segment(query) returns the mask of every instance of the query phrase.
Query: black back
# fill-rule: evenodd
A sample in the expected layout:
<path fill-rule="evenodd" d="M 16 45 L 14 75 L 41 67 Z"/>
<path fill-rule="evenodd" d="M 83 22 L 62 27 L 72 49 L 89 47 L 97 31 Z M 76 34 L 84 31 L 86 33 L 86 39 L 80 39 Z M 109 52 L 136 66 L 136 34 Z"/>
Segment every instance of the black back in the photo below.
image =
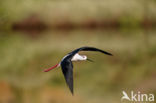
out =
<path fill-rule="evenodd" d="M 71 60 L 74 55 L 80 51 L 97 51 L 108 55 L 112 55 L 112 54 L 102 50 L 92 47 L 83 47 L 79 48 L 71 52 L 62 59 L 61 64 L 62 71 L 64 75 L 66 82 L 72 94 L 73 94 L 73 65 Z"/>

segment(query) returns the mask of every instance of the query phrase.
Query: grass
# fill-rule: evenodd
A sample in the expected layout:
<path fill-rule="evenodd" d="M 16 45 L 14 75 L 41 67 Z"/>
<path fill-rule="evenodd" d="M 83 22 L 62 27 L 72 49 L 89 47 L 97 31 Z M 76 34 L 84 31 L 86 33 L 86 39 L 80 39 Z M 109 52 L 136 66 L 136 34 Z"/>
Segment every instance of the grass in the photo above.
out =
<path fill-rule="evenodd" d="M 156 10 L 155 1 L 129 0 L 101 0 L 98 2 L 87 0 L 83 1 L 69 0 L 64 1 L 60 0 L 24 0 L 11 0 L 0 1 L 0 85 L 1 87 L 4 81 L 13 95 L 11 101 L 29 103 L 45 103 L 49 102 L 56 103 L 107 103 L 120 103 L 121 93 L 122 90 L 130 91 L 133 90 L 137 91 L 142 88 L 141 92 L 149 93 L 156 93 L 155 75 L 156 73 L 155 67 L 156 57 L 155 53 L 156 51 L 156 38 L 154 29 L 140 28 L 142 21 L 147 18 L 153 22 L 154 24 L 156 16 Z M 112 57 L 106 56 L 99 53 L 89 52 L 82 52 L 95 61 L 94 63 L 86 62 L 88 61 L 74 63 L 74 79 L 75 97 L 71 96 L 67 86 L 66 85 L 60 68 L 47 73 L 42 72 L 43 70 L 52 66 L 59 62 L 63 56 L 72 50 L 82 46 L 94 46 L 110 52 L 115 56 Z M 64 31 L 59 30 L 44 31 L 40 33 L 36 32 L 28 33 L 10 31 L 13 24 L 24 20 L 36 14 L 38 18 L 51 28 L 52 28 L 56 25 L 67 23 L 72 23 L 75 25 L 85 25 L 93 21 L 100 23 L 109 21 L 110 20 L 119 22 L 119 30 L 104 30 L 98 29 L 94 30 L 88 29 L 89 30 L 76 29 Z M 4 86 L 2 90 L 7 92 Z M 0 102 L 5 102 L 1 99 L 0 97 Z M 4 95 L 2 93 L 0 90 L 0 95 Z M 10 94 L 8 94 L 8 98 L 10 98 Z"/>
<path fill-rule="evenodd" d="M 125 26 L 137 28 L 138 26 L 142 25 L 142 23 L 147 16 L 151 23 L 155 23 L 156 14 L 155 12 L 156 8 L 154 0 L 146 1 L 134 0 L 128 1 L 130 0 L 115 0 L 117 1 L 112 0 L 106 1 L 108 0 L 101 0 L 98 2 L 88 0 L 82 1 L 69 0 L 65 1 L 59 0 L 60 1 L 52 0 L 48 0 L 42 1 L 44 0 L 37 0 L 39 1 L 33 0 L 22 1 L 14 0 L 10 1 L 8 0 L 4 0 L 6 1 L 1 1 L 0 6 L 0 12 L 1 16 L 0 17 L 0 21 L 1 29 L 7 28 L 11 28 L 11 25 L 17 22 L 19 22 L 26 19 L 27 18 L 31 17 L 32 15 L 36 15 L 42 21 L 47 25 L 53 28 L 53 26 L 60 25 L 58 24 L 70 23 L 74 25 L 85 25 L 90 22 L 100 23 L 110 21 L 120 22 L 118 23 L 122 26 L 120 27 L 125 27 Z M 148 4 L 148 6 L 147 6 L 143 4 Z"/>
<path fill-rule="evenodd" d="M 0 64 L 0 79 L 10 83 L 14 87 L 18 89 L 21 88 L 28 88 L 31 90 L 34 88 L 40 88 L 39 91 L 43 89 L 42 87 L 47 86 L 54 88 L 56 88 L 64 94 L 69 93 L 68 89 L 66 85 L 62 74 L 61 69 L 56 69 L 50 72 L 46 73 L 42 72 L 45 68 L 48 68 L 54 65 L 60 61 L 63 56 L 72 50 L 79 47 L 84 46 L 92 46 L 100 48 L 110 52 L 115 56 L 112 57 L 106 56 L 99 53 L 89 52 L 84 52 L 88 57 L 94 60 L 94 63 L 87 62 L 82 62 L 74 63 L 74 69 L 75 95 L 79 98 L 84 102 L 94 103 L 99 101 L 99 103 L 108 102 L 114 103 L 120 99 L 120 94 L 123 89 L 135 90 L 143 83 L 145 79 L 150 82 L 156 73 L 155 68 L 155 64 L 156 60 L 154 51 L 156 50 L 155 45 L 155 30 L 150 30 L 148 37 L 150 48 L 147 49 L 145 42 L 144 36 L 144 32 L 142 30 L 128 31 L 119 31 L 89 30 L 75 30 L 71 31 L 49 31 L 41 33 L 38 37 L 32 37 L 26 33 L 16 32 L 1 33 L 0 48 Z M 155 88 L 146 86 L 148 87 L 144 87 L 145 92 L 151 91 L 155 93 Z M 152 83 L 150 84 L 154 86 L 156 84 Z M 111 101 L 113 99 L 116 101 Z"/>

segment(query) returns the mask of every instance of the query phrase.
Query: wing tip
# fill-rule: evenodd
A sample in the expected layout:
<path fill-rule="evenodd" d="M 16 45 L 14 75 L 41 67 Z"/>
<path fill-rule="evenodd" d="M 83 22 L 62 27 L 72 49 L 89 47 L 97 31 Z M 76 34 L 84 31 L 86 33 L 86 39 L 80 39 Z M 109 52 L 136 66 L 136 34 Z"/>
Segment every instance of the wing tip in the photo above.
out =
<path fill-rule="evenodd" d="M 72 95 L 73 97 L 74 95 L 73 87 L 69 87 L 70 91 Z"/>
<path fill-rule="evenodd" d="M 72 93 L 72 96 L 74 96 L 74 93 Z"/>
<path fill-rule="evenodd" d="M 72 95 L 73 97 L 74 95 L 74 94 L 73 90 L 70 90 Z"/>
<path fill-rule="evenodd" d="M 105 54 L 111 56 L 113 56 L 113 54 L 106 52 L 102 52 Z"/>
<path fill-rule="evenodd" d="M 108 54 L 108 55 L 113 56 L 113 54 L 109 53 Z"/>

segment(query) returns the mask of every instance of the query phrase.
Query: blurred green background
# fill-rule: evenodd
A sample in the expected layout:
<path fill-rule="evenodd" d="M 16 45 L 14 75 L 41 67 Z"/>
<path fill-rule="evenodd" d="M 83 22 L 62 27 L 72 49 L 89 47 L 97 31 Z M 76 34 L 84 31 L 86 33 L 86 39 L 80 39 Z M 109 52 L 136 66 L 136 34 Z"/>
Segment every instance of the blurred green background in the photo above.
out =
<path fill-rule="evenodd" d="M 156 0 L 97 0 L 99 1 L 91 0 L 16 0 L 1 0 L 0 3 L 0 103 L 121 103 L 122 92 L 123 90 L 129 93 L 133 90 L 137 93 L 139 91 L 142 93 L 151 93 L 156 94 L 156 28 L 155 30 L 156 22 Z M 81 52 L 91 58 L 96 62 L 92 63 L 86 61 L 74 63 L 74 89 L 75 93 L 73 97 L 65 83 L 65 82 L 61 69 L 56 69 L 46 73 L 42 71 L 52 66 L 59 62 L 63 56 L 74 49 L 81 47 L 82 46 L 91 46 L 100 48 L 113 54 L 114 56 L 110 57 L 99 53 L 91 52 Z M 122 101 L 125 103 L 131 103 L 127 101 Z"/>

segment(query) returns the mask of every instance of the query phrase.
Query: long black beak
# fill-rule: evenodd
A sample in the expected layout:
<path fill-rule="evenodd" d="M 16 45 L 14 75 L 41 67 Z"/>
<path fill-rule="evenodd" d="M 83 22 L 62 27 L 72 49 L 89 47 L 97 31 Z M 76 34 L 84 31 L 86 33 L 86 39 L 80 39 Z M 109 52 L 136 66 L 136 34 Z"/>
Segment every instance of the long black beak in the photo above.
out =
<path fill-rule="evenodd" d="M 95 61 L 92 60 L 87 58 L 88 61 L 93 62 Z"/>

